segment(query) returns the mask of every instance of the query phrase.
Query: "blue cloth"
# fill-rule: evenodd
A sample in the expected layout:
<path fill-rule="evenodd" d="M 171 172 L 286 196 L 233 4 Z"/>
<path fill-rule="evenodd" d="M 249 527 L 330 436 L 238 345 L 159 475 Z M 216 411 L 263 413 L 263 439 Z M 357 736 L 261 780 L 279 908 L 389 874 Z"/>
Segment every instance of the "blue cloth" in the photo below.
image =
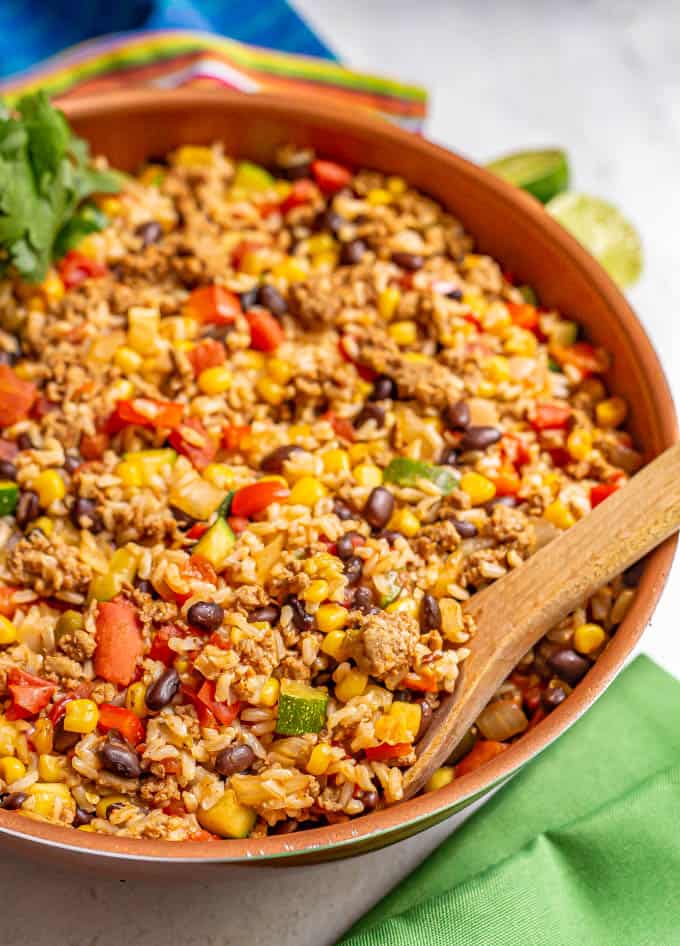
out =
<path fill-rule="evenodd" d="M 65 48 L 100 35 L 135 30 L 173 28 L 214 32 L 249 44 L 332 59 L 336 57 L 285 0 L 112 0 L 0 0 L 0 79 L 21 71 Z"/>

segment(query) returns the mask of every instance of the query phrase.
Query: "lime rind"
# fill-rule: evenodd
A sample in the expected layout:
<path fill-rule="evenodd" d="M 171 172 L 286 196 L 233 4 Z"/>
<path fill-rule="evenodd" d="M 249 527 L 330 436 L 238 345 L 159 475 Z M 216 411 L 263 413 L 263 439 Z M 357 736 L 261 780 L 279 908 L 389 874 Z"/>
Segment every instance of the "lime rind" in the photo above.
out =
<path fill-rule="evenodd" d="M 543 150 L 526 150 L 507 154 L 487 164 L 487 169 L 531 194 L 544 204 L 567 189 L 570 175 L 567 154 L 562 149 L 545 149 Z"/>

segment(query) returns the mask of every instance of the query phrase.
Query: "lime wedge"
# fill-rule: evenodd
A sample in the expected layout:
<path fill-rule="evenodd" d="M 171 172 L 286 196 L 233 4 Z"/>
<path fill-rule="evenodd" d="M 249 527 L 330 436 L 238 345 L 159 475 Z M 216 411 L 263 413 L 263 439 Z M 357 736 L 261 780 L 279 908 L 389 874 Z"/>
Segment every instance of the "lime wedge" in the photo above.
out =
<path fill-rule="evenodd" d="M 642 248 L 639 235 L 630 222 L 613 206 L 602 199 L 579 193 L 567 192 L 556 197 L 547 204 L 546 210 L 572 234 L 600 263 L 621 287 L 627 287 L 636 282 L 641 273 L 643 260 Z"/>
<path fill-rule="evenodd" d="M 558 194 L 566 190 L 569 182 L 569 167 L 566 153 L 558 149 L 536 151 L 523 151 L 508 154 L 485 165 L 489 170 L 513 184 L 525 190 L 545 204 Z"/>

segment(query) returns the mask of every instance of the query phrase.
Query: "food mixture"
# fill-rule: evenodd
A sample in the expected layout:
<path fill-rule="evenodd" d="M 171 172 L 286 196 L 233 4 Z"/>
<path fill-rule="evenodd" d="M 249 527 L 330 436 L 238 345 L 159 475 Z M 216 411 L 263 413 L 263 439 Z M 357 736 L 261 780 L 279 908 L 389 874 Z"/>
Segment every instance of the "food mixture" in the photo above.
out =
<path fill-rule="evenodd" d="M 126 179 L 120 192 L 91 201 L 97 225 L 73 235 L 71 247 L 37 284 L 8 273 L 0 283 L 0 807 L 85 831 L 170 840 L 259 837 L 344 821 L 401 799 L 403 776 L 443 694 L 452 691 L 473 630 L 461 606 L 474 592 L 507 573 L 621 486 L 641 463 L 623 426 L 627 404 L 604 387 L 609 355 L 581 337 L 578 324 L 540 306 L 531 290 L 473 247 L 473 240 L 444 208 L 397 177 L 347 168 L 293 148 L 283 148 L 270 169 L 230 158 L 218 146 L 185 146 Z M 436 790 L 494 757 L 561 703 L 604 649 L 633 598 L 636 574 L 613 581 L 553 630 L 520 663 L 427 790 Z"/>

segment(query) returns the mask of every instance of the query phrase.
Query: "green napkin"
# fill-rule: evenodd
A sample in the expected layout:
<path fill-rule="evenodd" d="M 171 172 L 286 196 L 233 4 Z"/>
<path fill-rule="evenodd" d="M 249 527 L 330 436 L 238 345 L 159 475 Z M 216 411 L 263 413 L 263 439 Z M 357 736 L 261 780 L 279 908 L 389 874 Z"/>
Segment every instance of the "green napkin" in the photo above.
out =
<path fill-rule="evenodd" d="M 341 946 L 669 946 L 680 943 L 680 684 L 646 657 L 637 657 L 586 715 L 505 787 L 350 931 Z"/>

